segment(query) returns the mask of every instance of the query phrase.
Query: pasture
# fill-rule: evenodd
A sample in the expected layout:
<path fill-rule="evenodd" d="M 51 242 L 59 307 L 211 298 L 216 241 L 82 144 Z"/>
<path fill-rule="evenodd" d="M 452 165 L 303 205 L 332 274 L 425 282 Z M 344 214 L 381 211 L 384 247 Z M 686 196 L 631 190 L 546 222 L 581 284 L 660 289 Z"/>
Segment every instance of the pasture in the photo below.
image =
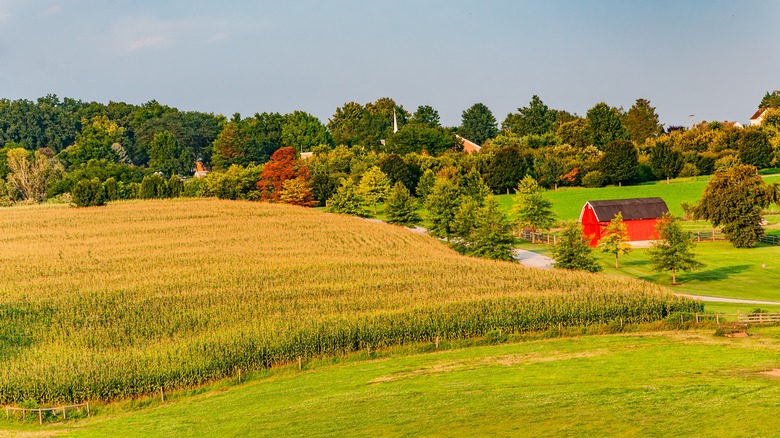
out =
<path fill-rule="evenodd" d="M 250 380 L 236 386 L 213 386 L 201 394 L 183 394 L 161 405 L 152 399 L 121 403 L 104 409 L 92 419 L 40 427 L 18 423 L 4 423 L 5 428 L 83 436 L 215 436 L 219 435 L 308 436 L 424 435 L 429 436 L 489 435 L 506 436 L 773 436 L 780 427 L 776 410 L 780 392 L 780 328 L 750 329 L 752 337 L 739 339 L 715 337 L 712 329 L 681 332 L 636 333 L 545 339 L 532 339 L 500 345 L 453 344 L 437 352 L 428 344 L 379 351 L 370 357 L 360 354 L 309 363 L 301 372 L 294 367 L 281 367 L 250 376 Z"/>
<path fill-rule="evenodd" d="M 557 212 L 559 220 L 570 221 L 578 220 L 583 206 L 588 200 L 597 200 L 620 199 L 644 197 L 661 197 L 666 203 L 671 212 L 678 216 L 682 216 L 683 212 L 680 206 L 681 202 L 696 203 L 701 196 L 709 180 L 707 176 L 673 179 L 668 182 L 660 181 L 630 186 L 610 186 L 602 188 L 560 188 L 556 191 L 546 191 L 544 195 L 553 202 L 553 209 Z M 514 203 L 514 195 L 499 195 L 500 204 L 508 211 Z M 764 176 L 765 183 L 780 182 L 780 175 Z M 769 211 L 775 213 L 780 212 L 780 208 L 771 205 Z M 780 222 L 780 215 L 769 221 L 773 223 Z M 709 226 L 703 226 L 704 230 Z"/>
<path fill-rule="evenodd" d="M 119 202 L 106 207 L 80 209 L 54 205 L 1 209 L 0 221 L 0 402 L 54 404 L 85 400 L 114 400 L 200 384 L 284 363 L 415 342 L 479 337 L 492 332 L 519 333 L 561 327 L 656 321 L 672 311 L 697 309 L 695 302 L 671 296 L 665 288 L 631 279 L 569 272 L 543 272 L 508 263 L 462 257 L 433 238 L 388 225 L 296 207 L 247 202 L 180 200 Z"/>

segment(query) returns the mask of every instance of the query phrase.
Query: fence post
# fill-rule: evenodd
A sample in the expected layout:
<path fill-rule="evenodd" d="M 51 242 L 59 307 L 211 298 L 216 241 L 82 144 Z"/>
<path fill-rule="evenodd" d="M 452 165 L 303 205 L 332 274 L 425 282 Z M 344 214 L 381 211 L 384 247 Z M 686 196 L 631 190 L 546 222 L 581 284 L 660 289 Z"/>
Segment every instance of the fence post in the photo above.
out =
<path fill-rule="evenodd" d="M 63 420 L 66 420 L 66 408 L 67 407 L 63 406 Z"/>
<path fill-rule="evenodd" d="M 90 411 L 89 402 L 86 403 L 86 408 L 88 416 L 89 418 L 90 416 Z"/>
<path fill-rule="evenodd" d="M 161 401 L 163 402 L 165 401 L 164 390 L 162 385 L 160 388 Z"/>
<path fill-rule="evenodd" d="M 42 425 L 42 409 L 38 409 L 39 417 L 39 425 Z"/>
<path fill-rule="evenodd" d="M 697 325 L 699 322 L 699 317 L 698 313 L 695 314 L 696 321 Z"/>

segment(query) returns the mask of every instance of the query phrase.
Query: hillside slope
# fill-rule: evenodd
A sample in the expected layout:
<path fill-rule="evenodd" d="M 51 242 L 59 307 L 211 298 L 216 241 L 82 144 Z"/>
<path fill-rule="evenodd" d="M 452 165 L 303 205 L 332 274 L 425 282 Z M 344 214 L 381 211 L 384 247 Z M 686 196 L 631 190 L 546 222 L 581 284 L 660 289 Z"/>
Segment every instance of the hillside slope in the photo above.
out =
<path fill-rule="evenodd" d="M 0 222 L 0 402 L 17 403 L 27 400 L 49 403 L 94 399 L 113 399 L 170 388 L 191 386 L 246 370 L 307 357 L 423 340 L 475 337 L 496 329 L 517 332 L 567 325 L 658 320 L 671 310 L 693 308 L 694 302 L 672 297 L 664 289 L 647 283 L 598 275 L 526 269 L 517 264 L 464 258 L 436 240 L 391 226 L 289 206 L 210 200 L 177 200 L 116 203 L 102 208 L 81 209 L 53 206 L 2 209 Z"/>

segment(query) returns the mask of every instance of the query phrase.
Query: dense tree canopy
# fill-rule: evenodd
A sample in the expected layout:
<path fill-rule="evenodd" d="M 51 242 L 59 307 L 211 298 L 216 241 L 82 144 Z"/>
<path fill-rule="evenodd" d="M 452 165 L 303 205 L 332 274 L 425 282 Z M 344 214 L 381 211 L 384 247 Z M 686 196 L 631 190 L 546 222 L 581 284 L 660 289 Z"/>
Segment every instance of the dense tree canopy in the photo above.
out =
<path fill-rule="evenodd" d="M 601 149 L 608 144 L 616 140 L 627 140 L 629 136 L 621 121 L 621 115 L 619 110 L 602 102 L 589 109 L 586 116 L 588 123 L 587 130 L 587 134 L 590 144 Z"/>
<path fill-rule="evenodd" d="M 772 191 L 764 183 L 761 177 L 757 173 L 755 167 L 747 165 L 739 165 L 725 169 L 716 171 L 707 186 L 699 202 L 692 210 L 695 217 L 708 220 L 716 227 L 721 227 L 724 233 L 734 246 L 739 248 L 752 247 L 760 236 L 764 234 L 762 223 L 762 212 L 769 204 L 772 197 Z"/>
<path fill-rule="evenodd" d="M 518 113 L 508 115 L 502 124 L 502 130 L 509 131 L 522 136 L 529 135 L 542 135 L 553 131 L 556 123 L 556 113 L 548 108 L 537 95 L 533 95 L 528 107 L 518 108 Z"/>

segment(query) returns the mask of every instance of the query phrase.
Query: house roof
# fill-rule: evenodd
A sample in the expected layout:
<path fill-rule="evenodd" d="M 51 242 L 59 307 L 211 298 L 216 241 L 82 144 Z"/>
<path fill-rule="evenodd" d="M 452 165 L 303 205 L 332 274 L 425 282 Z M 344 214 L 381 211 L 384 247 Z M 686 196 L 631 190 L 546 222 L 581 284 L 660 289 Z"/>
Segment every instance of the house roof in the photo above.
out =
<path fill-rule="evenodd" d="M 622 212 L 623 218 L 625 220 L 653 219 L 662 217 L 668 210 L 666 203 L 659 197 L 653 197 L 649 198 L 638 198 L 611 200 L 588 201 L 583 208 L 583 213 L 587 205 L 591 206 L 599 222 L 607 222 L 613 219 L 618 212 Z M 581 213 L 580 221 L 583 219 Z"/>
<path fill-rule="evenodd" d="M 467 153 L 478 152 L 481 150 L 481 146 L 475 143 L 456 134 L 456 137 L 462 142 L 463 146 L 463 150 Z"/>
<path fill-rule="evenodd" d="M 751 120 L 755 120 L 761 117 L 761 115 L 768 109 L 766 108 L 759 108 L 753 115 L 750 119 Z"/>

